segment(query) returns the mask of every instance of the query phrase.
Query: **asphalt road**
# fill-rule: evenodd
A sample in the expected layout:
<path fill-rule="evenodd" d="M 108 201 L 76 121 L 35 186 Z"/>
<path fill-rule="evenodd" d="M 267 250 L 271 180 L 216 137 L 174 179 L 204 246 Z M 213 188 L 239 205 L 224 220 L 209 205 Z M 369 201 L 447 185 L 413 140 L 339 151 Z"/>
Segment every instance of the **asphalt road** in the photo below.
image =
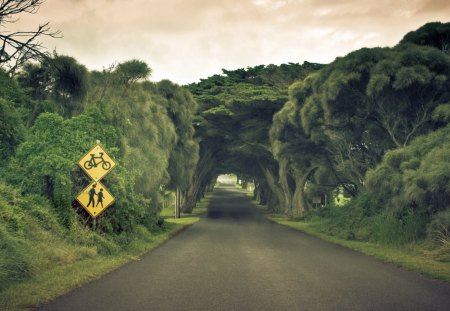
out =
<path fill-rule="evenodd" d="M 202 220 L 137 261 L 126 265 L 101 278 L 73 291 L 38 309 L 43 310 L 190 310 L 298 310 L 409 310 L 450 310 L 450 285 L 423 277 L 341 247 L 267 221 L 251 206 L 249 199 L 231 188 L 220 188 L 215 191 L 207 216 Z"/>

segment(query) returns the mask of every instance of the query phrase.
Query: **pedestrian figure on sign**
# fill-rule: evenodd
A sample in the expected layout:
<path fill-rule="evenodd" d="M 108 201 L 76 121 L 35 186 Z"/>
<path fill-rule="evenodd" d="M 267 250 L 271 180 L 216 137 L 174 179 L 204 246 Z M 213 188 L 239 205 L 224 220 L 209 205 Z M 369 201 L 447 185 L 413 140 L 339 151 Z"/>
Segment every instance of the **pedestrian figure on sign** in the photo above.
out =
<path fill-rule="evenodd" d="M 100 190 L 98 194 L 97 195 L 98 199 L 97 201 L 97 205 L 96 205 L 97 207 L 100 203 L 102 208 L 103 208 L 103 199 L 104 197 L 103 188 L 100 188 Z"/>
<path fill-rule="evenodd" d="M 96 186 L 96 184 L 93 184 L 91 189 L 90 189 L 88 193 L 89 195 L 89 201 L 87 205 L 88 208 L 92 202 L 92 207 L 95 207 L 95 200 L 94 198 L 96 194 L 95 188 Z"/>

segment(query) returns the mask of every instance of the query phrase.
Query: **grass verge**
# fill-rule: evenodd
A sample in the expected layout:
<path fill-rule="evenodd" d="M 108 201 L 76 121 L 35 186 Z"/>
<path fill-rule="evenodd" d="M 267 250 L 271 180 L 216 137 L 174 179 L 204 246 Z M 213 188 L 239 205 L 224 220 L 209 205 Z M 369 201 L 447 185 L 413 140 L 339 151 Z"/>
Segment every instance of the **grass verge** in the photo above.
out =
<path fill-rule="evenodd" d="M 205 197 L 194 210 L 192 214 L 182 214 L 182 218 L 176 219 L 165 215 L 166 229 L 160 232 L 151 234 L 145 233 L 133 240 L 127 248 L 114 254 L 104 255 L 95 253 L 87 256 L 62 262 L 49 257 L 45 265 L 39 261 L 33 268 L 34 272 L 32 277 L 12 285 L 0 292 L 0 310 L 30 310 L 92 280 L 100 278 L 105 274 L 127 263 L 138 259 L 143 255 L 161 244 L 182 230 L 198 221 L 207 208 L 209 197 Z M 58 249 L 59 257 L 63 257 L 74 252 L 70 247 L 59 240 L 46 246 Z M 56 264 L 50 264 L 53 260 Z"/>
<path fill-rule="evenodd" d="M 427 255 L 427 247 L 426 243 L 413 243 L 400 247 L 389 246 L 368 242 L 351 240 L 347 240 L 325 234 L 320 231 L 321 221 L 313 221 L 309 222 L 305 221 L 291 220 L 286 215 L 273 214 L 269 213 L 263 206 L 259 206 L 255 202 L 255 206 L 264 214 L 266 218 L 274 222 L 306 233 L 317 237 L 323 240 L 330 242 L 355 250 L 364 254 L 412 271 L 418 272 L 423 275 L 450 283 L 450 263 L 438 261 L 434 260 Z"/>

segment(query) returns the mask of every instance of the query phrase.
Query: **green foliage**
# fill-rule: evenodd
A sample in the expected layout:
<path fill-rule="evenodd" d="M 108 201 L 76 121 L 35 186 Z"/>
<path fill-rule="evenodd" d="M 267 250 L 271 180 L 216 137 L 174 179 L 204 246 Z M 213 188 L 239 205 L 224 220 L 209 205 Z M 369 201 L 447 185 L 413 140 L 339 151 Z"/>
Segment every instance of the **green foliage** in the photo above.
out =
<path fill-rule="evenodd" d="M 20 87 L 16 81 L 10 77 L 9 77 L 7 73 L 0 69 L 0 98 L 2 98 L 8 102 L 12 103 L 14 108 L 18 109 L 21 108 L 25 108 L 29 99 L 27 97 L 24 90 Z"/>
<path fill-rule="evenodd" d="M 21 241 L 27 236 L 26 215 L 25 209 L 29 201 L 21 196 L 15 189 L 0 182 L 0 291 L 4 289 L 13 283 L 29 278 L 32 274 L 31 258 L 27 254 L 27 250 Z"/>
<path fill-rule="evenodd" d="M 432 22 L 424 25 L 414 31 L 409 32 L 404 36 L 399 44 L 412 43 L 419 45 L 431 46 L 441 50 L 445 52 L 450 53 L 450 23 Z"/>
<path fill-rule="evenodd" d="M 73 57 L 55 54 L 52 58 L 46 59 L 38 64 L 25 64 L 17 79 L 34 100 L 30 108 L 31 112 L 28 122 L 30 126 L 41 112 L 56 112 L 65 117 L 70 117 L 74 115 L 79 114 L 83 111 L 83 101 L 87 95 L 88 89 L 88 72 L 85 66 L 78 63 Z"/>
<path fill-rule="evenodd" d="M 196 84 L 192 84 L 188 86 L 199 103 L 201 118 L 199 124 L 203 148 L 219 148 L 214 153 L 220 155 L 218 173 L 235 171 L 254 177 L 262 177 L 259 164 L 273 166 L 277 166 L 270 151 L 269 132 L 273 115 L 280 109 L 287 100 L 287 88 L 292 82 L 304 78 L 307 74 L 323 66 L 317 64 L 305 63 L 301 65 L 291 64 L 261 66 L 231 71 L 223 69 L 224 76 L 215 75 Z"/>
<path fill-rule="evenodd" d="M 38 272 L 38 267 L 45 270 L 70 263 L 80 259 L 93 257 L 99 254 L 108 255 L 115 254 L 126 247 L 117 243 L 120 239 L 113 234 L 105 235 L 100 232 L 94 232 L 79 221 L 73 221 L 69 227 L 65 227 L 58 212 L 47 199 L 39 195 L 25 195 L 17 188 L 0 181 L 0 292 L 12 284 L 31 278 Z"/>
<path fill-rule="evenodd" d="M 401 208 L 405 206 L 418 210 L 424 210 L 431 214 L 435 213 L 436 211 L 448 208 L 447 203 L 450 199 L 450 193 L 448 188 L 448 184 L 450 180 L 450 168 L 448 160 L 450 147 L 449 143 L 450 131 L 450 126 L 444 128 L 420 137 L 413 141 L 410 146 L 388 152 L 384 158 L 384 161 L 375 169 L 368 172 L 367 177 L 367 188 L 373 192 L 378 191 L 381 202 L 391 209 Z"/>
<path fill-rule="evenodd" d="M 278 66 L 273 64 L 267 65 L 261 65 L 253 67 L 242 68 L 235 70 L 230 70 L 222 69 L 223 75 L 215 75 L 206 79 L 202 79 L 200 83 L 194 83 L 187 86 L 190 91 L 196 96 L 200 96 L 206 93 L 215 94 L 219 94 L 222 92 L 222 88 L 242 83 L 247 83 L 255 85 L 263 85 L 278 88 L 285 88 L 294 82 L 303 79 L 310 73 L 320 69 L 324 65 L 313 63 L 305 62 L 302 64 L 294 63 L 282 64 Z"/>
<path fill-rule="evenodd" d="M 0 97 L 0 167 L 4 166 L 10 157 L 13 156 L 18 145 L 23 141 L 25 134 L 25 129 L 18 113 L 11 103 Z"/>
<path fill-rule="evenodd" d="M 436 213 L 427 227 L 427 237 L 434 242 L 435 248 L 430 254 L 434 258 L 440 261 L 450 262 L 450 210 L 447 210 Z"/>
<path fill-rule="evenodd" d="M 394 245 L 398 246 L 410 243 L 424 237 L 424 227 L 428 220 L 426 215 L 419 214 L 410 208 L 406 208 L 402 210 L 394 213 L 386 212 L 378 214 L 371 219 L 371 223 L 367 225 L 369 233 L 369 240 L 381 243 L 387 245 Z"/>
<path fill-rule="evenodd" d="M 11 156 L 13 156 L 18 145 L 24 140 L 25 134 L 24 124 L 23 120 L 27 111 L 26 106 L 27 98 L 23 91 L 14 80 L 9 77 L 3 70 L 0 70 L 0 167 L 4 166 L 8 161 Z"/>
<path fill-rule="evenodd" d="M 449 242 L 450 238 L 450 210 L 445 210 L 435 214 L 430 222 L 427 227 L 427 234 L 429 238 L 437 243 L 442 243 Z"/>
<path fill-rule="evenodd" d="M 19 84 L 0 71 L 0 155 L 2 159 L 0 174 L 11 186 L 0 184 L 0 290 L 16 282 L 33 276 L 35 263 L 40 267 L 52 264 L 68 263 L 98 255 L 113 255 L 127 248 L 136 247 L 136 239 L 149 241 L 152 234 L 165 229 L 164 220 L 157 215 L 161 185 L 170 184 L 187 188 L 191 183 L 198 158 L 198 144 L 194 136 L 193 120 L 197 105 L 188 91 L 168 81 L 157 83 L 139 82 L 150 74 L 150 68 L 143 62 L 132 60 L 100 73 L 91 73 L 89 80 L 87 69 L 71 57 L 55 55 L 52 59 L 38 64 L 27 64 L 17 78 Z M 119 165 L 101 181 L 116 198 L 115 204 L 97 218 L 95 227 L 93 221 L 74 199 L 90 182 L 76 162 L 95 144 L 97 139 Z M 53 242 L 57 247 L 50 247 Z"/>
<path fill-rule="evenodd" d="M 177 136 L 177 141 L 170 155 L 169 162 L 168 172 L 170 176 L 169 188 L 174 189 L 178 187 L 183 191 L 187 189 L 192 182 L 194 175 L 194 170 L 199 158 L 199 147 L 198 143 L 194 138 L 195 131 L 193 125 L 194 114 L 197 108 L 197 104 L 190 93 L 185 89 L 178 86 L 167 80 L 164 80 L 156 84 L 157 92 L 164 98 L 168 114 L 174 125 Z"/>
<path fill-rule="evenodd" d="M 303 81 L 292 86 L 290 102 L 286 107 L 288 116 L 285 120 L 297 135 L 305 138 L 296 142 L 299 149 L 308 139 L 322 147 L 316 158 L 334 174 L 338 183 L 342 185 L 354 196 L 366 186 L 364 181 L 367 170 L 376 166 L 381 160 L 387 150 L 408 145 L 413 138 L 433 130 L 445 124 L 445 103 L 449 101 L 450 94 L 448 86 L 450 82 L 450 56 L 433 48 L 406 44 L 391 49 L 387 48 L 361 49 L 338 59 Z M 302 118 L 297 119 L 298 113 Z"/>
<path fill-rule="evenodd" d="M 42 114 L 31 129 L 26 141 L 18 148 L 16 156 L 10 163 L 7 174 L 10 181 L 21 188 L 24 193 L 33 193 L 46 196 L 51 199 L 63 222 L 68 226 L 75 218 L 75 213 L 71 206 L 77 191 L 82 183 L 80 177 L 74 178 L 78 170 L 77 161 L 86 151 L 94 145 L 96 139 L 100 139 L 105 146 L 114 146 L 117 137 L 113 128 L 103 123 L 101 113 L 96 109 L 91 109 L 89 115 L 83 115 L 67 120 L 55 114 Z"/>
<path fill-rule="evenodd" d="M 55 101 L 61 105 L 62 115 L 69 117 L 77 113 L 81 112 L 80 105 L 87 93 L 88 87 L 88 74 L 87 69 L 73 58 L 68 56 L 56 55 L 50 62 L 50 64 L 44 64 L 49 68 L 50 74 L 51 88 L 50 92 Z"/>
<path fill-rule="evenodd" d="M 134 189 L 148 199 L 154 199 L 161 184 L 167 182 L 168 175 L 167 170 L 170 156 L 177 138 L 174 125 L 161 98 L 145 89 L 144 85 L 137 84 L 121 87 L 115 86 L 101 85 L 92 92 L 102 92 L 104 86 L 108 90 L 104 95 L 100 103 L 105 121 L 116 129 L 119 141 L 120 153 L 124 160 L 123 164 L 125 169 L 129 172 Z"/>
<path fill-rule="evenodd" d="M 8 233 L 6 229 L 0 223 L 0 290 L 3 290 L 13 283 L 30 277 L 31 273 L 31 266 L 29 261 L 26 257 L 26 251 L 20 248 L 19 244 L 14 239 L 12 235 Z"/>
<path fill-rule="evenodd" d="M 448 104 L 442 104 L 437 106 L 434 110 L 432 116 L 433 120 L 437 122 L 450 123 L 450 103 L 446 103 Z"/>
<path fill-rule="evenodd" d="M 9 181 L 20 187 L 24 193 L 36 193 L 50 198 L 64 224 L 69 228 L 74 223 L 76 216 L 72 203 L 76 194 L 86 186 L 87 179 L 75 163 L 98 139 L 120 165 L 103 182 L 116 197 L 115 208 L 109 211 L 98 227 L 109 233 L 131 232 L 141 223 L 145 223 L 150 229 L 156 221 L 160 185 L 169 183 L 171 177 L 175 181 L 178 173 L 185 188 L 192 176 L 197 159 L 198 146 L 193 137 L 192 121 L 195 110 L 195 103 L 188 92 L 168 81 L 162 82 L 157 86 L 149 82 L 140 83 L 151 71 L 147 64 L 136 60 L 128 61 L 101 73 L 92 73 L 89 88 L 86 69 L 70 57 L 56 55 L 52 60 L 36 65 L 28 64 L 19 78 L 21 85 L 27 88 L 35 100 L 29 119 L 30 126 L 35 121 L 27 138 L 4 174 Z M 180 165 L 170 175 L 168 170 L 171 159 Z M 86 110 L 81 114 L 68 120 L 63 119 L 79 112 L 86 106 Z M 64 117 L 42 112 L 53 109 Z M 47 102 L 55 107 L 49 109 L 44 107 Z"/>
<path fill-rule="evenodd" d="M 126 85 L 145 79 L 151 74 L 151 70 L 149 66 L 144 62 L 139 60 L 134 59 L 119 64 L 116 69 L 115 72 L 118 76 L 121 82 Z"/>
<path fill-rule="evenodd" d="M 417 138 L 412 142 L 410 146 L 388 152 L 379 166 L 367 173 L 367 196 L 372 199 L 361 207 L 366 210 L 375 208 L 376 215 L 371 226 L 372 239 L 385 243 L 396 244 L 403 244 L 425 236 L 426 227 L 432 216 L 438 212 L 448 210 L 448 204 L 450 197 L 448 185 L 450 181 L 449 150 L 450 126 Z M 368 215 L 375 215 L 372 210 Z M 435 230 L 428 229 L 429 234 Z M 437 226 L 431 224 L 432 228 Z"/>
<path fill-rule="evenodd" d="M 387 152 L 381 164 L 367 173 L 366 182 L 366 190 L 362 192 L 343 207 L 330 207 L 326 209 L 310 213 L 310 217 L 317 215 L 323 219 L 323 226 L 320 230 L 325 233 L 347 239 L 353 239 L 371 241 L 388 245 L 399 246 L 426 238 L 435 241 L 435 250 L 429 253 L 435 258 L 441 260 L 448 260 L 445 252 L 449 249 L 448 226 L 448 203 L 450 199 L 449 185 L 450 181 L 449 150 L 450 127 L 449 126 L 416 138 L 409 146 Z"/>

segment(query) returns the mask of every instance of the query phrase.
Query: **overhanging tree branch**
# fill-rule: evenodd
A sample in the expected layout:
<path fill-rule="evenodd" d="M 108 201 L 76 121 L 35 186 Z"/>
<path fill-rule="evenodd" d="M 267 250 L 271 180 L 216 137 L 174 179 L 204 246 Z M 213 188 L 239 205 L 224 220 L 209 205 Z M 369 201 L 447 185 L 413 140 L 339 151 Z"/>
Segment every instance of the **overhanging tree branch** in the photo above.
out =
<path fill-rule="evenodd" d="M 28 31 L 18 31 L 12 32 L 4 31 L 0 31 L 0 67 L 3 67 L 8 73 L 12 74 L 22 65 L 26 62 L 33 59 L 44 59 L 49 57 L 50 55 L 46 50 L 42 43 L 38 40 L 43 37 L 60 38 L 60 32 L 51 30 L 48 22 L 38 26 L 36 30 Z M 36 13 L 40 5 L 46 0 L 0 0 L 0 27 L 7 23 L 14 23 L 19 19 L 15 16 L 23 12 L 32 14 Z"/>

